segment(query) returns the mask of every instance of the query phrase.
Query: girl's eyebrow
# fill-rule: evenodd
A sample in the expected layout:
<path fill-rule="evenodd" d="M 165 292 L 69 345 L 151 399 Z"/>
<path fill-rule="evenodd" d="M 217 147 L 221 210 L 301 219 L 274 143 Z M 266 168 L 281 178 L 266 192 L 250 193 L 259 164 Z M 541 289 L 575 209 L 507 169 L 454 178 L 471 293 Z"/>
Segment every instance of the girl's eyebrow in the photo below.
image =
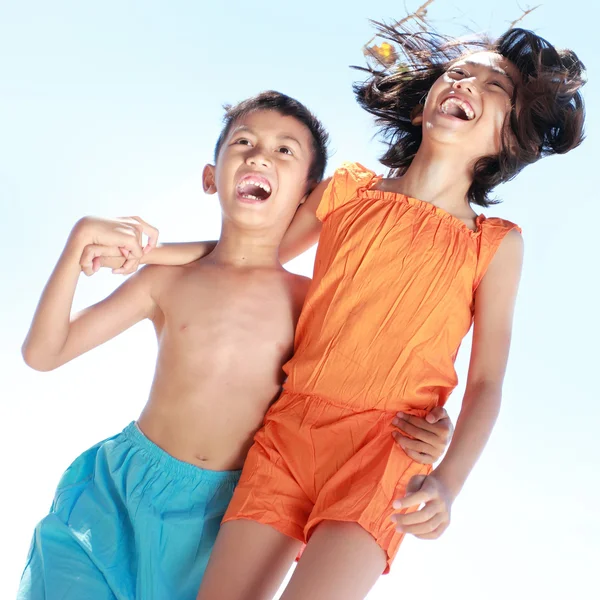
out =
<path fill-rule="evenodd" d="M 503 76 L 508 79 L 513 86 L 516 86 L 515 82 L 508 72 L 501 68 L 496 66 L 485 66 L 495 73 Z M 478 66 L 484 66 L 479 63 L 472 61 L 465 61 L 465 64 L 468 64 Z"/>

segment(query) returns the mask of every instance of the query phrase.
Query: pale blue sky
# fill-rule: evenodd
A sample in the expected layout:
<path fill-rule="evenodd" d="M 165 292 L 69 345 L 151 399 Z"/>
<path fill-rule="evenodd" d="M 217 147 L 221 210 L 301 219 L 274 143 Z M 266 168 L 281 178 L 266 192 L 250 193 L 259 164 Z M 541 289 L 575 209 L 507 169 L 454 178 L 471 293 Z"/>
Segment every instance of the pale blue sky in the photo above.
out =
<path fill-rule="evenodd" d="M 83 449 L 118 431 L 139 414 L 151 382 L 155 343 L 147 323 L 54 373 L 38 374 L 24 367 L 18 350 L 44 283 L 74 222 L 85 213 L 111 216 L 138 214 L 160 228 L 163 242 L 218 236 L 219 216 L 215 199 L 203 196 L 199 182 L 202 165 L 211 160 L 224 102 L 235 102 L 264 89 L 278 89 L 307 103 L 327 125 L 333 138 L 330 171 L 344 159 L 358 160 L 379 171 L 371 118 L 356 106 L 350 87 L 358 74 L 347 67 L 362 62 L 361 47 L 372 36 L 368 19 L 402 17 L 402 3 L 369 3 L 328 1 L 227 3 L 138 1 L 56 2 L 0 2 L 0 182 L 2 274 L 0 360 L 0 406 L 3 540 L 0 556 L 0 598 L 12 597 L 25 560 L 33 526 L 47 512 L 59 475 Z M 452 527 L 438 542 L 405 542 L 391 575 L 382 579 L 371 598 L 401 597 L 419 591 L 419 598 L 477 599 L 590 596 L 599 554 L 599 394 L 595 378 L 599 354 L 597 234 L 600 212 L 593 183 L 597 170 L 600 55 L 597 49 L 597 9 L 584 8 L 585 0 L 548 0 L 523 23 L 559 46 L 573 48 L 587 65 L 590 82 L 583 91 L 588 106 L 587 142 L 568 156 L 548 159 L 525 170 L 515 181 L 497 190 L 504 203 L 485 213 L 514 220 L 524 228 L 526 259 L 501 417 L 489 447 L 455 505 Z M 521 11 L 513 1 L 436 0 L 430 12 L 448 33 L 461 33 L 460 24 L 499 35 Z M 81 282 L 76 305 L 96 301 L 122 280 L 103 274 Z M 294 270 L 310 274 L 310 254 L 295 261 Z M 464 382 L 468 342 L 457 363 Z M 461 389 L 450 400 L 449 409 L 456 416 Z"/>

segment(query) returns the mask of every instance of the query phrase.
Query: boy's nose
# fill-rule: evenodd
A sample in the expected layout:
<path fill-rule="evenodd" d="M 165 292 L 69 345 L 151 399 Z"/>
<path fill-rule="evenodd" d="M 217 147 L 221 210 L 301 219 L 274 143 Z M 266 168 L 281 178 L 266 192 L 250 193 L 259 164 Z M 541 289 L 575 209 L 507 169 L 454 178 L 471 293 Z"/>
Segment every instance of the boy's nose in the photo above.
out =
<path fill-rule="evenodd" d="M 257 149 L 256 151 L 248 155 L 245 162 L 249 165 L 254 166 L 270 167 L 270 162 L 266 156 L 261 150 Z"/>

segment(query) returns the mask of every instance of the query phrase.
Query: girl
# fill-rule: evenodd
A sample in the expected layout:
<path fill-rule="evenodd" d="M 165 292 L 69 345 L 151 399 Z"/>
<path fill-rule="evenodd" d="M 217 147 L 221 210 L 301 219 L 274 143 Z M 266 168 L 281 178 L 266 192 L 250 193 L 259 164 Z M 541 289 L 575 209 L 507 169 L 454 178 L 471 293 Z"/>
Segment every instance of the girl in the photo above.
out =
<path fill-rule="evenodd" d="M 525 166 L 551 154 L 568 152 L 582 142 L 584 113 L 581 95 L 584 67 L 572 51 L 559 51 L 529 30 L 511 29 L 493 43 L 460 43 L 435 35 L 378 25 L 399 58 L 394 65 L 367 69 L 370 79 L 354 88 L 359 104 L 375 116 L 389 147 L 381 160 L 391 171 L 386 179 L 357 164 L 346 164 L 315 189 L 298 212 L 284 240 L 284 259 L 295 256 L 319 240 L 313 280 L 297 329 L 294 356 L 285 368 L 288 377 L 282 396 L 271 408 L 249 454 L 239 484 L 227 512 L 198 596 L 199 600 L 266 599 L 273 596 L 303 543 L 308 543 L 282 599 L 363 599 L 380 574 L 388 571 L 405 533 L 435 539 L 448 527 L 452 505 L 488 439 L 499 410 L 522 258 L 522 240 L 519 228 L 511 222 L 475 213 L 472 205 L 489 206 L 493 187 L 514 177 Z M 457 383 L 454 362 L 459 346 L 474 321 L 474 333 L 468 380 L 454 437 L 445 457 L 434 470 L 416 462 L 394 444 L 390 436 L 397 411 L 420 418 L 445 402 Z M 256 147 L 257 164 L 268 173 L 270 159 Z M 181 263 L 197 257 L 180 256 Z M 242 137 L 235 143 L 252 144 Z"/>

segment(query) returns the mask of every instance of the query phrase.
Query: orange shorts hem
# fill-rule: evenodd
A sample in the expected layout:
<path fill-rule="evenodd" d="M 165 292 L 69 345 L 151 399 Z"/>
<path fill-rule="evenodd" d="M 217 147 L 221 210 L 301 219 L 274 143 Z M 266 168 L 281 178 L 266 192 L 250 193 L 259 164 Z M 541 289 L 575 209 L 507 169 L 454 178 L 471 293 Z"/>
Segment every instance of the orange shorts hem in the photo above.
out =
<path fill-rule="evenodd" d="M 308 522 L 304 530 L 307 542 L 315 531 L 319 524 L 325 521 L 330 521 L 346 523 L 356 523 L 370 535 L 386 555 L 386 566 L 382 574 L 385 575 L 390 572 L 391 565 L 397 553 L 404 534 L 395 533 L 396 540 L 389 541 L 384 538 L 373 533 L 368 526 L 361 522 L 356 520 L 333 516 L 329 517 L 324 517 L 320 516 L 312 519 Z"/>
<path fill-rule="evenodd" d="M 285 520 L 262 520 L 259 518 L 248 516 L 240 513 L 240 514 L 225 515 L 220 524 L 240 520 L 248 520 L 269 526 L 286 536 L 304 543 L 304 535 L 303 528 L 300 526 Z"/>

